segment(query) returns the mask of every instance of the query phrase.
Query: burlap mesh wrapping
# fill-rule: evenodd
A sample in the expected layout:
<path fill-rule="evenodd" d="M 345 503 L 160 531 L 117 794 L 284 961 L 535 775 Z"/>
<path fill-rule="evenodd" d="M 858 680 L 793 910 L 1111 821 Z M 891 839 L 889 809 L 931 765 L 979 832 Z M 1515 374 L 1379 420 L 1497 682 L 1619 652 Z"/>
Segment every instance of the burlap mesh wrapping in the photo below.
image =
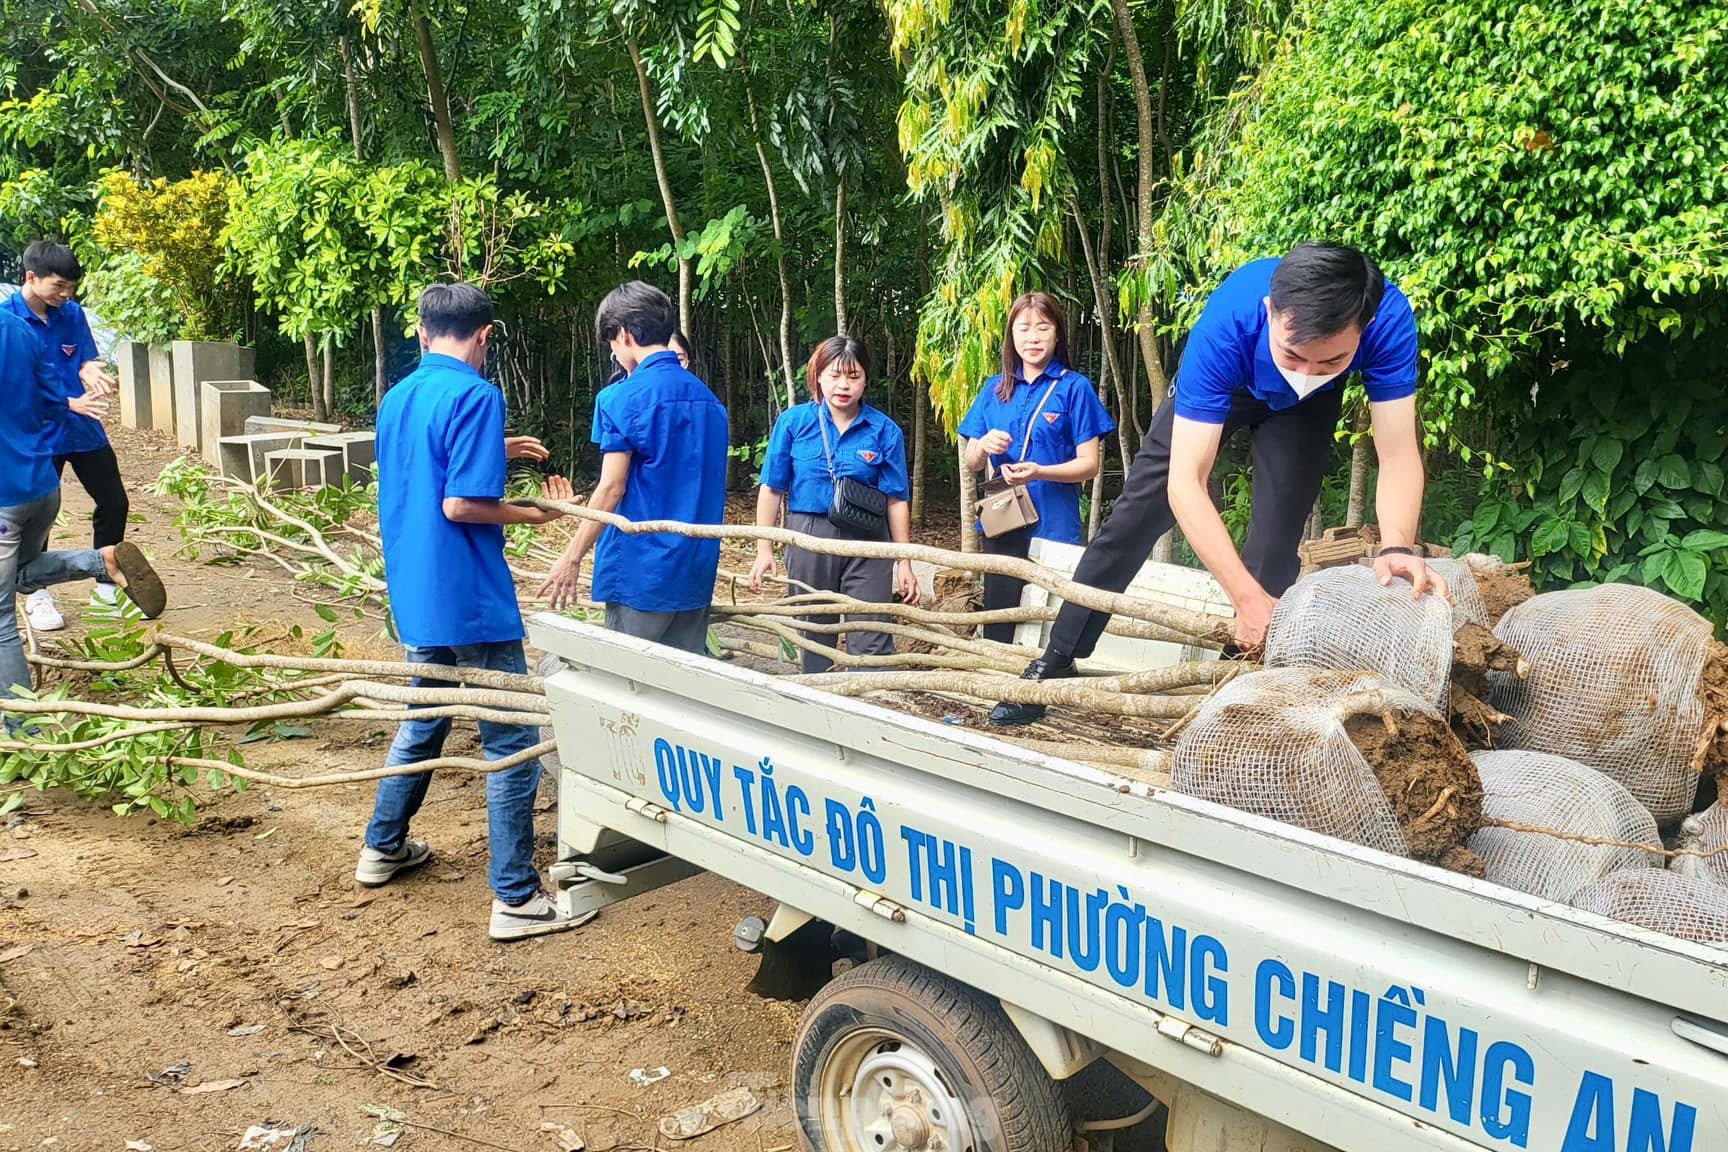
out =
<path fill-rule="evenodd" d="M 1483 817 L 1591 839 L 1662 847 L 1655 822 L 1626 789 L 1598 771 L 1558 756 L 1528 751 L 1487 751 L 1472 754 L 1484 788 Z M 1628 869 L 1662 866 L 1663 857 L 1632 847 L 1591 844 L 1541 833 L 1485 826 L 1470 837 L 1470 846 L 1485 862 L 1487 879 L 1514 889 L 1559 901 L 1566 901 L 1581 887 L 1607 874 Z"/>
<path fill-rule="evenodd" d="M 1703 812 L 1689 817 L 1683 823 L 1678 847 L 1700 853 L 1715 853 L 1711 855 L 1680 855 L 1671 859 L 1668 866 L 1674 872 L 1728 887 L 1728 807 L 1719 801 Z"/>
<path fill-rule="evenodd" d="M 1339 702 L 1355 693 L 1380 693 L 1391 703 L 1419 710 L 1429 707 L 1415 695 L 1371 674 L 1287 668 L 1269 669 L 1239 677 L 1217 692 L 1202 708 L 1180 738 L 1173 757 L 1172 786 L 1177 791 L 1399 855 L 1408 855 L 1407 844 L 1372 770 L 1348 738 L 1340 718 Z"/>
<path fill-rule="evenodd" d="M 1452 600 L 1452 616 L 1454 630 L 1468 622 L 1492 629 L 1493 624 L 1487 604 L 1477 583 L 1476 573 L 1478 562 L 1498 564 L 1497 558 L 1472 554 L 1459 558 L 1436 558 L 1427 560 L 1427 567 L 1445 580 Z"/>
<path fill-rule="evenodd" d="M 1297 582 L 1280 599 L 1268 632 L 1265 659 L 1267 666 L 1376 672 L 1417 695 L 1433 708 L 1445 703 L 1452 658 L 1453 613 L 1446 602 L 1432 595 L 1413 600 L 1411 584 L 1401 579 L 1383 587 L 1369 567 L 1346 566 L 1318 571 Z"/>
<path fill-rule="evenodd" d="M 1577 892 L 1570 902 L 1577 908 L 1648 928 L 1690 941 L 1717 945 L 1728 943 L 1728 888 L 1663 869 L 1642 868 L 1603 876 Z"/>
<path fill-rule="evenodd" d="M 1663 826 L 1690 813 L 1700 776 L 1694 765 L 1703 731 L 1705 713 L 1697 695 L 1712 626 L 1681 603 L 1647 589 L 1624 584 L 1542 594 L 1506 612 L 1494 633 L 1528 662 L 1531 674 L 1523 680 L 1501 674 L 1491 676 L 1489 703 L 1512 718 L 1498 732 L 1497 744 L 1503 748 L 1550 752 L 1596 768 L 1622 783 Z"/>

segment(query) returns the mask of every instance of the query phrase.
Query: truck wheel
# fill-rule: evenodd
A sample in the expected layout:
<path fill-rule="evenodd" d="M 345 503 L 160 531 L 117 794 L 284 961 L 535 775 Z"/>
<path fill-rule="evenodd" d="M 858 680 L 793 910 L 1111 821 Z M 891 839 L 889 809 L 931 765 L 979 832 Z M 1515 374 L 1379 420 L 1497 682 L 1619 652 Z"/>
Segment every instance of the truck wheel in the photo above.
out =
<path fill-rule="evenodd" d="M 796 1116 L 811 1152 L 1068 1152 L 1074 1135 L 1068 1104 L 996 1002 L 949 978 L 895 955 L 863 964 L 829 983 L 807 1006 L 794 1041 L 793 1087 Z"/>

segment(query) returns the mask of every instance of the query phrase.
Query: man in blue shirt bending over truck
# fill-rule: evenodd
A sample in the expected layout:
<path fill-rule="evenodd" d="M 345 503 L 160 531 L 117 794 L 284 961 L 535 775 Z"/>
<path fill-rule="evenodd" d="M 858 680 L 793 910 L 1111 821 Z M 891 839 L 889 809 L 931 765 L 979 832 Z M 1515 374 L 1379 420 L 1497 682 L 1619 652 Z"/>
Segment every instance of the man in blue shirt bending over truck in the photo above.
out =
<path fill-rule="evenodd" d="M 501 390 L 481 376 L 492 331 L 492 304 L 478 288 L 461 283 L 432 285 L 419 298 L 421 365 L 387 394 L 376 418 L 380 525 L 392 617 L 410 663 L 525 674 L 524 629 L 505 552 L 505 524 L 546 524 L 560 515 L 504 502 L 506 474 L 505 402 Z M 489 933 L 496 940 L 512 940 L 560 931 L 583 922 L 564 916 L 543 889 L 533 861 L 533 807 L 542 768 L 536 758 L 486 775 L 490 856 L 489 883 L 494 892 Z M 360 885 L 379 886 L 430 858 L 428 842 L 408 838 L 409 823 L 426 797 L 430 772 L 382 779 L 355 876 Z M 448 718 L 401 723 L 385 764 L 418 764 L 438 757 L 452 722 Z M 494 761 L 520 756 L 540 742 L 538 727 L 482 721 L 478 725 L 486 758 Z M 545 485 L 548 499 L 572 499 L 569 482 L 552 476 Z M 415 678 L 416 687 L 446 687 L 460 676 Z"/>
<path fill-rule="evenodd" d="M 1159 539 L 1175 523 L 1235 606 L 1237 647 L 1248 650 L 1262 644 L 1277 600 L 1299 575 L 1298 543 L 1328 467 L 1347 376 L 1359 372 L 1369 402 L 1379 467 L 1377 508 L 1382 544 L 1374 564 L 1381 584 L 1407 578 L 1418 597 L 1426 590 L 1445 597 L 1445 581 L 1426 568 L 1416 544 L 1425 481 L 1415 407 L 1418 370 L 1417 330 L 1409 301 L 1362 252 L 1335 244 L 1306 242 L 1282 257 L 1254 261 L 1232 273 L 1209 299 L 1182 352 L 1170 398 L 1158 411 L 1111 515 L 1081 559 L 1074 580 L 1116 593 L 1125 590 Z M 1221 442 L 1246 428 L 1253 446 L 1253 510 L 1243 551 L 1238 551 L 1206 488 Z M 1062 606 L 1044 653 L 1023 671 L 1022 680 L 1041 681 L 1075 676 L 1075 661 L 1090 656 L 1110 617 L 1069 602 Z M 1044 705 L 1003 703 L 989 717 L 997 725 L 1026 724 L 1042 718 Z"/>
<path fill-rule="evenodd" d="M 671 344 L 677 315 L 667 294 L 642 282 L 627 282 L 608 295 L 597 310 L 595 329 L 627 375 L 602 390 L 596 399 L 591 437 L 602 453 L 602 474 L 586 506 L 637 521 L 664 519 L 703 524 L 723 522 L 729 430 L 726 411 L 708 387 L 682 366 Z M 558 610 L 575 601 L 582 558 L 596 540 L 592 596 L 606 604 L 606 627 L 701 655 L 706 650 L 708 620 L 720 553 L 719 542 L 668 533 L 633 535 L 586 520 L 539 592 Z"/>

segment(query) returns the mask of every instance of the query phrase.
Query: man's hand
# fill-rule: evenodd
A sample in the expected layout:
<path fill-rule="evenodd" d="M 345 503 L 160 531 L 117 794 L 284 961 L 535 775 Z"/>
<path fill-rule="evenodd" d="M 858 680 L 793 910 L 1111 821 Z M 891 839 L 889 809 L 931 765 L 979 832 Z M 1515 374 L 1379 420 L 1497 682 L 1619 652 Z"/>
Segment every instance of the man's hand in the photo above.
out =
<path fill-rule="evenodd" d="M 993 429 L 986 433 L 976 441 L 982 451 L 988 456 L 993 456 L 1006 452 L 1012 443 L 1012 438 L 1005 430 Z"/>
<path fill-rule="evenodd" d="M 582 555 L 568 550 L 554 565 L 546 580 L 536 592 L 536 596 L 548 600 L 553 611 L 562 611 L 576 604 L 580 597 L 578 589 Z"/>
<path fill-rule="evenodd" d="M 921 595 L 920 588 L 910 560 L 900 560 L 895 567 L 894 589 L 903 604 L 914 606 L 918 605 Z"/>
<path fill-rule="evenodd" d="M 553 475 L 546 477 L 542 485 L 541 498 L 545 500 L 571 503 L 580 502 L 570 482 L 562 476 Z M 541 525 L 548 524 L 566 515 L 563 511 L 534 508 L 526 510 L 533 514 L 533 518 L 525 522 Z"/>
<path fill-rule="evenodd" d="M 88 394 L 81 396 L 68 398 L 68 410 L 98 421 L 104 420 L 108 414 L 110 405 L 105 396 Z"/>
<path fill-rule="evenodd" d="M 1002 465 L 999 473 L 1010 486 L 1018 487 L 1040 478 L 1043 472 L 1043 466 L 1034 462 L 1027 461 Z"/>
<path fill-rule="evenodd" d="M 80 369 L 79 376 L 88 396 L 100 398 L 109 395 L 117 388 L 118 382 L 115 376 L 107 371 L 105 363 L 98 359 L 84 362 Z"/>
<path fill-rule="evenodd" d="M 749 573 L 749 588 L 754 593 L 761 593 L 762 584 L 765 577 L 778 575 L 778 567 L 771 548 L 760 549 Z"/>
<path fill-rule="evenodd" d="M 538 438 L 527 436 L 507 436 L 504 441 L 507 460 L 525 459 L 538 462 L 549 459 L 549 451 Z"/>
<path fill-rule="evenodd" d="M 1390 586 L 1394 577 L 1406 578 L 1412 585 L 1412 599 L 1419 599 L 1426 591 L 1443 599 L 1451 598 L 1447 582 L 1439 573 L 1430 569 L 1422 557 L 1403 553 L 1382 553 L 1375 558 L 1374 570 L 1381 586 Z"/>
<path fill-rule="evenodd" d="M 1245 652 L 1259 648 L 1265 643 L 1269 626 L 1278 601 L 1256 584 L 1251 592 L 1235 600 L 1235 644 Z"/>

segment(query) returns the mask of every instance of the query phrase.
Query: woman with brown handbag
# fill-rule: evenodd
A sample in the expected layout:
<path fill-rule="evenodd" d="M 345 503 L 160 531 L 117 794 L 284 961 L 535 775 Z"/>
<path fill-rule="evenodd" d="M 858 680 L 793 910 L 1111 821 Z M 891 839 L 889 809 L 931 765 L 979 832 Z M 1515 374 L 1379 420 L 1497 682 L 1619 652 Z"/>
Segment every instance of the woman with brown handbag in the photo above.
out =
<path fill-rule="evenodd" d="M 1034 538 L 1081 544 L 1080 487 L 1096 475 L 1101 465 L 1101 439 L 1117 427 L 1086 377 L 1067 368 L 1067 324 L 1059 302 L 1045 292 L 1028 292 L 1013 301 L 1001 352 L 1002 373 L 987 381 L 957 430 L 965 442 L 964 461 L 967 468 L 990 474 L 979 507 L 984 552 L 1026 558 Z M 988 573 L 983 581 L 985 610 L 1017 607 L 1024 581 Z M 1016 626 L 1010 622 L 984 625 L 985 638 L 1010 643 Z"/>
<path fill-rule="evenodd" d="M 763 461 L 757 508 L 757 525 L 774 527 L 785 507 L 788 529 L 815 537 L 910 541 L 909 486 L 903 432 L 890 416 L 862 402 L 871 365 L 866 347 L 853 337 L 835 336 L 818 345 L 806 369 L 813 400 L 785 411 L 775 423 Z M 920 591 L 909 561 L 828 556 L 789 546 L 786 550 L 787 579 L 804 586 L 793 591 L 839 592 L 865 602 L 884 603 L 896 592 L 904 603 L 917 604 Z M 849 630 L 845 649 L 849 655 L 892 655 L 895 650 L 891 634 Z M 750 588 L 756 592 L 777 567 L 771 543 L 762 540 L 750 574 Z M 800 664 L 804 674 L 828 671 L 832 661 L 817 653 L 803 651 Z M 839 637 L 828 633 L 806 633 L 815 642 L 833 646 Z M 805 623 L 834 624 L 838 616 L 803 617 Z M 847 620 L 879 620 L 877 616 L 861 615 Z"/>

